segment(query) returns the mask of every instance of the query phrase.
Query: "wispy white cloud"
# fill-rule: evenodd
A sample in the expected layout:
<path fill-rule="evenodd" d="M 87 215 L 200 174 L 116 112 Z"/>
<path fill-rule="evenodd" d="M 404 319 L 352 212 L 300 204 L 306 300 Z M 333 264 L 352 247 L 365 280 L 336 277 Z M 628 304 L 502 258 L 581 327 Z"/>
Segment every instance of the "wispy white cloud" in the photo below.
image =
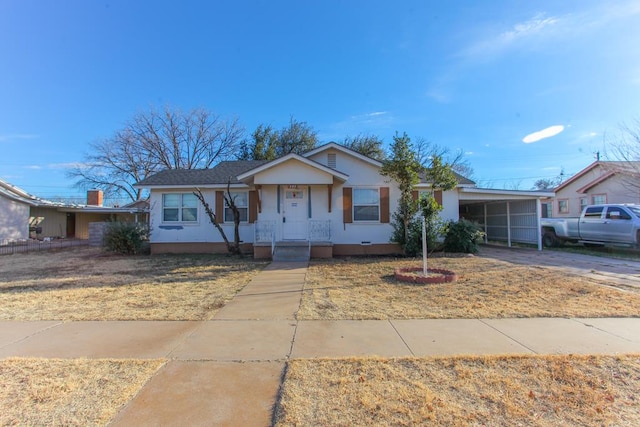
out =
<path fill-rule="evenodd" d="M 555 125 L 546 128 L 539 131 L 534 132 L 524 137 L 522 140 L 525 144 L 533 143 L 541 140 L 547 138 L 552 137 L 562 132 L 566 128 L 562 125 Z"/>
<path fill-rule="evenodd" d="M 376 134 L 390 127 L 394 120 L 393 116 L 390 112 L 381 110 L 353 115 L 341 121 L 332 124 L 328 126 L 326 131 L 322 132 L 320 136 L 322 139 L 339 141 L 348 136 L 352 136 L 364 133 L 369 133 Z"/>
<path fill-rule="evenodd" d="M 351 116 L 350 119 L 351 121 L 363 123 L 371 123 L 376 121 L 383 120 L 388 116 L 388 112 L 384 111 L 377 111 L 373 112 L 367 113 Z"/>
<path fill-rule="evenodd" d="M 85 169 L 91 167 L 91 163 L 77 162 L 69 162 L 67 163 L 54 163 L 47 165 L 47 168 L 52 169 L 76 169 L 74 168 Z"/>
<path fill-rule="evenodd" d="M 0 142 L 6 141 L 19 140 L 23 140 L 34 139 L 39 137 L 39 135 L 33 134 L 2 134 L 4 135 L 0 135 Z"/>
<path fill-rule="evenodd" d="M 460 50 L 456 56 L 476 60 L 487 60 L 500 55 L 512 49 L 519 48 L 523 44 L 537 40 L 544 39 L 549 35 L 556 32 L 563 24 L 564 18 L 557 16 L 545 16 L 545 14 L 539 14 L 528 20 L 513 24 L 510 28 L 502 30 L 493 31 L 489 30 L 482 36 L 467 46 Z"/>
<path fill-rule="evenodd" d="M 26 169 L 35 170 L 39 170 L 43 169 L 42 166 L 38 165 L 29 165 L 25 166 Z"/>

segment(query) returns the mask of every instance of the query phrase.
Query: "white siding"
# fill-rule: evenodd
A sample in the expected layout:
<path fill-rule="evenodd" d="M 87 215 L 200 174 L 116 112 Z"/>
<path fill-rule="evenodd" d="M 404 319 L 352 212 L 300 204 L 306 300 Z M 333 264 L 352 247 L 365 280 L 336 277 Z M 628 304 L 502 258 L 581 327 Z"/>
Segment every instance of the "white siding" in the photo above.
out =
<path fill-rule="evenodd" d="M 192 190 L 184 189 L 179 191 L 172 191 L 152 190 L 150 197 L 150 215 L 151 221 L 150 228 L 151 232 L 150 239 L 152 243 L 197 242 L 222 242 L 224 241 L 219 232 L 210 221 L 201 203 L 198 203 L 198 219 L 195 223 L 165 222 L 162 221 L 162 194 L 173 193 L 188 193 Z M 243 242 L 253 242 L 253 224 L 243 223 L 239 227 L 240 237 Z M 203 193 L 212 210 L 215 212 L 215 190 L 204 190 Z M 228 239 L 233 241 L 233 223 L 230 224 L 226 223 L 221 225 Z"/>
<path fill-rule="evenodd" d="M 23 240 L 29 237 L 28 229 L 29 213 L 29 205 L 22 203 L 0 196 L 0 244 L 4 240 Z"/>
<path fill-rule="evenodd" d="M 389 242 L 393 229 L 391 223 L 374 223 L 356 222 L 344 224 L 343 219 L 343 187 L 365 187 L 372 188 L 389 187 L 389 214 L 391 222 L 393 214 L 397 209 L 397 204 L 400 194 L 396 184 L 387 177 L 380 175 L 377 167 L 371 164 L 337 150 L 330 149 L 309 157 L 314 161 L 326 165 L 329 153 L 336 154 L 336 170 L 349 175 L 347 183 L 334 185 L 332 195 L 332 212 L 327 214 L 327 191 L 326 187 L 317 191 L 312 190 L 312 194 L 321 193 L 321 197 L 318 201 L 318 196 L 314 196 L 313 203 L 319 203 L 320 210 L 313 209 L 313 219 L 330 219 L 332 227 L 331 232 L 333 243 L 342 244 L 359 244 L 363 242 L 380 243 L 384 244 Z"/>
<path fill-rule="evenodd" d="M 307 165 L 295 159 L 291 159 L 274 167 L 268 169 L 255 175 L 254 180 L 255 184 L 272 184 L 285 183 L 296 184 L 300 183 L 309 184 L 329 184 L 333 182 L 333 176 L 330 174 Z"/>

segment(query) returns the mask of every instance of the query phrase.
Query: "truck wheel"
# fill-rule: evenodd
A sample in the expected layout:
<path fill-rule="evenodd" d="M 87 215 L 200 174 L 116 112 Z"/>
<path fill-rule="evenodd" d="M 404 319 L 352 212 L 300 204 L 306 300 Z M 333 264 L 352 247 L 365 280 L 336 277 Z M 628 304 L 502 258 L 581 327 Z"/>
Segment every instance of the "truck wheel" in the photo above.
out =
<path fill-rule="evenodd" d="M 555 247 L 559 246 L 559 242 L 554 232 L 550 231 L 546 231 L 548 232 L 545 232 L 542 238 L 542 242 L 544 247 Z"/>

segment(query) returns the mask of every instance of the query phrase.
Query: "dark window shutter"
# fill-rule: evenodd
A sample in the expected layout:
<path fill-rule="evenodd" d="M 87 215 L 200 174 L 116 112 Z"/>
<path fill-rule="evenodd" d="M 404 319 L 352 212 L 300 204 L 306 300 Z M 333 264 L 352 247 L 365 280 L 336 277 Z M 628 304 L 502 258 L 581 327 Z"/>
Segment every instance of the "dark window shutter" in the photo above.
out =
<path fill-rule="evenodd" d="M 443 195 L 441 190 L 439 190 L 434 192 L 434 198 L 437 203 L 441 206 L 443 206 L 442 203 Z"/>
<path fill-rule="evenodd" d="M 344 187 L 343 190 L 343 223 L 353 223 L 352 214 L 352 188 L 348 188 Z"/>
<path fill-rule="evenodd" d="M 224 192 L 222 191 L 216 191 L 215 204 L 215 210 L 216 222 L 220 224 L 224 222 L 224 195 L 223 197 Z"/>
<path fill-rule="evenodd" d="M 390 216 L 389 195 L 389 187 L 380 187 L 380 223 L 390 223 Z"/>
<path fill-rule="evenodd" d="M 258 196 L 257 191 L 249 191 L 248 199 L 249 206 L 248 219 L 249 223 L 253 223 L 257 220 L 258 208 Z"/>

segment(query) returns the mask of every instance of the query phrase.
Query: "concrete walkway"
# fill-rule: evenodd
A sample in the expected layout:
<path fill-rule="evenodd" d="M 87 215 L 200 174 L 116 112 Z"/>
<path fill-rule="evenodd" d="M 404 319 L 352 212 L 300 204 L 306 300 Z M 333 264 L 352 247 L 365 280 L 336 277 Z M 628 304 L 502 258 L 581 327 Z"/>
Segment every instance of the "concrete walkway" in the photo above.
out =
<path fill-rule="evenodd" d="M 209 321 L 195 322 L 108 321 L 90 322 L 0 322 L 0 357 L 95 358 L 165 358 L 170 360 L 113 420 L 113 426 L 144 425 L 271 425 L 273 407 L 280 385 L 286 361 L 290 358 L 377 356 L 383 357 L 512 354 L 595 354 L 640 353 L 640 318 L 569 319 L 563 318 L 503 319 L 297 321 L 295 317 L 304 289 L 307 263 L 272 263 Z M 609 271 L 618 279 L 630 273 Z M 593 265 L 581 274 L 593 274 Z M 538 256 L 536 252 L 516 256 Z"/>

